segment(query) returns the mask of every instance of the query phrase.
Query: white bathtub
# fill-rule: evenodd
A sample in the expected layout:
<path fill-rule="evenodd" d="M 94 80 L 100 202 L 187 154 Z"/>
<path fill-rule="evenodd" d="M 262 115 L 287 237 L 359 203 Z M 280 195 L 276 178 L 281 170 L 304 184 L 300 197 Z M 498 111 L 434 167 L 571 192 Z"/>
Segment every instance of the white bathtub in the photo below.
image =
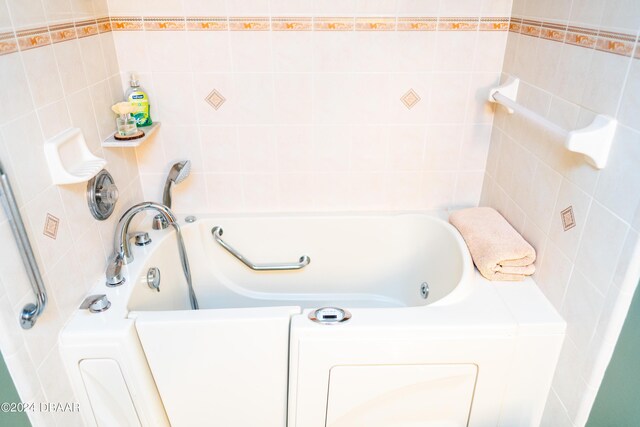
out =
<path fill-rule="evenodd" d="M 396 215 L 306 215 L 247 217 L 199 217 L 196 222 L 182 225 L 200 311 L 191 310 L 173 230 L 150 232 L 153 242 L 145 247 L 134 247 L 134 262 L 127 266 L 126 283 L 118 288 L 107 288 L 100 279 L 92 293 L 107 294 L 113 306 L 99 315 L 79 309 L 62 333 L 60 347 L 87 425 L 210 425 L 236 427 L 340 427 L 365 425 L 369 427 L 466 426 L 533 426 L 539 423 L 564 334 L 565 324 L 530 280 L 520 283 L 487 282 L 476 273 L 464 242 L 455 229 L 436 215 L 400 214 Z M 312 260 L 304 268 L 293 271 L 252 271 L 216 242 L 210 230 L 216 225 L 225 230 L 221 237 L 254 263 L 297 262 L 303 254 Z M 327 325 L 311 321 L 308 314 L 325 305 L 345 309 L 353 316 L 348 321 Z M 151 266 L 161 269 L 160 293 L 147 286 L 145 275 Z M 424 282 L 429 286 L 428 298 L 420 292 Z"/>

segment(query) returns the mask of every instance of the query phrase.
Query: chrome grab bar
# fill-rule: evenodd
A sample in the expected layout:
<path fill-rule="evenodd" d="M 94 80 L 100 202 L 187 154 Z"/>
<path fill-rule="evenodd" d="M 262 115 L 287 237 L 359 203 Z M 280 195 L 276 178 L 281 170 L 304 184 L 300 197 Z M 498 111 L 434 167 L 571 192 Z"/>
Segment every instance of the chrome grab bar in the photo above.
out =
<path fill-rule="evenodd" d="M 45 308 L 47 303 L 47 294 L 22 218 L 9 180 L 1 163 L 0 164 L 0 201 L 6 213 L 8 220 L 22 259 L 25 269 L 31 283 L 32 288 L 36 296 L 36 304 L 29 303 L 24 306 L 20 316 L 20 324 L 23 329 L 31 329 Z"/>
<path fill-rule="evenodd" d="M 254 264 L 227 243 L 220 238 L 223 233 L 223 229 L 218 226 L 214 226 L 211 231 L 214 238 L 221 246 L 252 270 L 259 271 L 272 271 L 295 270 L 302 269 L 310 263 L 310 258 L 306 255 L 301 256 L 298 263 L 277 263 L 258 265 Z"/>

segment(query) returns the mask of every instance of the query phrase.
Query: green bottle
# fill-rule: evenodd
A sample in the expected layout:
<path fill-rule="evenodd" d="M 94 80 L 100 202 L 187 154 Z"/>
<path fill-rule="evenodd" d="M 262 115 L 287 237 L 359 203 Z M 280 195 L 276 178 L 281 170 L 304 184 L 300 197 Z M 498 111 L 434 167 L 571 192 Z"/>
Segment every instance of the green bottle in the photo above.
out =
<path fill-rule="evenodd" d="M 135 118 L 137 127 L 142 127 L 152 125 L 152 120 L 150 114 L 150 108 L 148 96 L 145 90 L 140 85 L 136 74 L 131 74 L 130 87 L 125 94 L 125 100 L 130 102 L 134 106 L 138 107 L 138 110 L 131 115 Z"/>

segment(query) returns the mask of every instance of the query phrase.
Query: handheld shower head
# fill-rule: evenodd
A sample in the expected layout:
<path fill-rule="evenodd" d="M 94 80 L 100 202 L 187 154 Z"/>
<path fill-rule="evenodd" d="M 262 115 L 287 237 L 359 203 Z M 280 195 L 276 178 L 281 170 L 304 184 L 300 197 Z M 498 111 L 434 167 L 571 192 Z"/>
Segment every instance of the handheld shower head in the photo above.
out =
<path fill-rule="evenodd" d="M 185 180 L 189 176 L 191 168 L 191 164 L 190 160 L 186 160 L 174 164 L 171 168 L 169 174 L 165 183 L 163 194 L 163 204 L 170 208 L 172 202 L 171 191 L 173 184 L 179 184 Z"/>

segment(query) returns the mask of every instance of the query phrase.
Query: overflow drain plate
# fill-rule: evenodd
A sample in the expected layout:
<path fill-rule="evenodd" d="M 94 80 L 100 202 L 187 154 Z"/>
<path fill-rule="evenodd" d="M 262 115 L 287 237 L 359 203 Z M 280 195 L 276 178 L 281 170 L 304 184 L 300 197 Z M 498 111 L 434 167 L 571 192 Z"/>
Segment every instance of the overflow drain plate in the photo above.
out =
<path fill-rule="evenodd" d="M 341 323 L 346 321 L 351 318 L 351 313 L 347 310 L 335 307 L 324 307 L 315 310 L 309 313 L 309 319 L 315 322 L 328 325 Z"/>

